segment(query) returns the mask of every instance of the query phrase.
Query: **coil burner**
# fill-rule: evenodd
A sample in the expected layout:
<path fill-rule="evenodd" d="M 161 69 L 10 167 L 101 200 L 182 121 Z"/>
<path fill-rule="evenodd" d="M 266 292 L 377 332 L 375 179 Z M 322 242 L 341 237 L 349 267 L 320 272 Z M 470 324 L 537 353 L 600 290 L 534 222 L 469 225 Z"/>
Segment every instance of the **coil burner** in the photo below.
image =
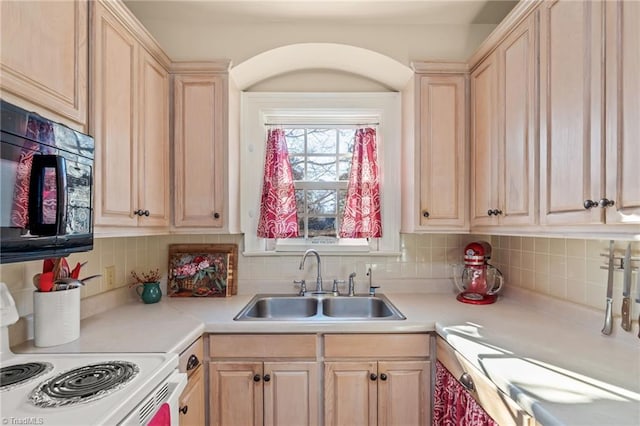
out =
<path fill-rule="evenodd" d="M 101 363 L 87 365 L 64 372 L 44 382 L 31 392 L 29 399 L 35 405 L 41 407 L 56 407 L 93 401 L 104 397 L 121 388 L 139 373 L 139 369 L 136 364 L 124 361 L 110 361 Z"/>
<path fill-rule="evenodd" d="M 17 364 L 0 368 L 0 390 L 4 391 L 33 380 L 47 373 L 53 369 L 53 365 L 47 362 L 32 362 L 28 363 Z"/>

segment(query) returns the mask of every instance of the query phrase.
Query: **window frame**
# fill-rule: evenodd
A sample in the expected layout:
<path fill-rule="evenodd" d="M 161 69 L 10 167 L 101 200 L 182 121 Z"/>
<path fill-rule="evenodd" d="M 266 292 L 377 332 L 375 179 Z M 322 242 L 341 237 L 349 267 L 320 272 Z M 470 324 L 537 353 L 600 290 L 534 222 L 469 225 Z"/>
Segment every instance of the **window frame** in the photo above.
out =
<path fill-rule="evenodd" d="M 241 96 L 240 137 L 241 145 L 240 168 L 241 207 L 241 229 L 244 234 L 244 255 L 285 255 L 313 248 L 322 253 L 336 254 L 397 255 L 400 251 L 400 213 L 401 111 L 400 94 L 396 92 L 356 93 L 291 93 L 243 92 Z M 256 232 L 260 206 L 266 135 L 269 125 L 299 125 L 329 128 L 335 126 L 361 124 L 366 124 L 377 123 L 378 160 L 380 172 L 383 230 L 383 237 L 376 239 L 339 239 L 338 243 L 317 243 L 312 240 L 290 239 L 271 240 L 257 237 Z"/>

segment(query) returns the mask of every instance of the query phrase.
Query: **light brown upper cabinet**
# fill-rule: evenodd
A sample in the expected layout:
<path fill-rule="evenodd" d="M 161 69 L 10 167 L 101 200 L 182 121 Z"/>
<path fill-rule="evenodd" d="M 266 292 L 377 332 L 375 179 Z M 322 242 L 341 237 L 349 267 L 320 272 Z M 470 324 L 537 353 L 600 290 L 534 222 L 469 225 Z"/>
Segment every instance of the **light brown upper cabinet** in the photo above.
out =
<path fill-rule="evenodd" d="M 631 1 L 606 2 L 606 89 L 606 191 L 604 197 L 614 201 L 614 206 L 605 210 L 607 224 L 640 223 L 640 81 L 640 2 Z M 636 224 L 635 233 L 639 231 Z"/>
<path fill-rule="evenodd" d="M 21 1 L 1 1 L 0 24 L 3 36 L 0 42 L 0 72 L 2 76 L 0 84 L 5 100 L 15 103 L 29 102 L 48 111 L 37 111 L 48 117 L 56 114 L 69 125 L 86 131 L 87 120 L 88 32 L 88 1 L 48 2 Z M 29 109 L 30 105 L 22 105 Z"/>
<path fill-rule="evenodd" d="M 223 204 L 225 199 L 226 147 L 226 120 L 227 78 L 226 71 L 218 73 L 192 73 L 188 64 L 181 64 L 174 75 L 174 183 L 175 187 L 174 210 L 176 227 L 205 227 L 222 229 L 225 222 L 225 212 L 229 208 Z"/>
<path fill-rule="evenodd" d="M 535 224 L 538 189 L 537 180 L 537 155 L 535 108 L 536 104 L 535 85 L 537 76 L 536 53 L 536 17 L 532 14 L 506 36 L 491 55 L 475 68 L 471 76 L 471 151 L 472 155 L 471 222 L 473 227 L 497 225 L 516 226 Z"/>
<path fill-rule="evenodd" d="M 95 193 L 95 221 L 99 232 L 110 233 L 116 227 L 168 227 L 170 218 L 169 187 L 170 178 L 169 161 L 169 82 L 167 70 L 155 57 L 146 50 L 127 23 L 128 10 L 118 3 L 94 2 L 92 20 L 93 72 L 91 126 L 96 142 Z"/>
<path fill-rule="evenodd" d="M 414 164 L 415 176 L 404 183 L 416 186 L 408 193 L 404 225 L 413 232 L 433 230 L 455 230 L 468 229 L 466 183 L 467 172 L 466 125 L 466 98 L 467 68 L 466 64 L 422 64 L 420 68 L 414 62 L 416 93 L 416 103 L 415 152 L 410 161 Z M 448 65 L 454 69 L 447 73 L 442 72 Z"/>
<path fill-rule="evenodd" d="M 578 225 L 604 223 L 604 210 L 598 207 L 599 200 L 604 199 L 603 115 L 604 85 L 603 62 L 603 23 L 604 3 L 599 1 L 580 2 L 560 0 L 543 3 L 540 9 L 541 17 L 540 46 L 540 140 L 541 144 L 540 209 L 540 222 L 547 225 Z"/>

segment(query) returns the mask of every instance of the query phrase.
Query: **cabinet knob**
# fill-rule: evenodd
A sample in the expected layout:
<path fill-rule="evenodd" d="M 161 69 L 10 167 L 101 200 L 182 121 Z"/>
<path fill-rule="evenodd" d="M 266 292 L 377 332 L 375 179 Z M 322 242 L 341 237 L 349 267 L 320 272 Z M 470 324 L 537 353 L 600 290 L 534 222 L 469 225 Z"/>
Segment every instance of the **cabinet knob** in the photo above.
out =
<path fill-rule="evenodd" d="M 430 214 L 429 212 L 425 210 L 425 211 L 422 212 L 422 216 L 425 218 L 429 218 Z"/>
<path fill-rule="evenodd" d="M 388 377 L 385 373 L 381 373 L 383 374 L 380 374 L 380 378 L 382 381 L 386 381 Z"/>
<path fill-rule="evenodd" d="M 213 215 L 214 219 L 218 219 L 220 218 L 220 214 L 218 212 L 214 212 Z"/>
<path fill-rule="evenodd" d="M 613 206 L 615 204 L 613 200 L 610 200 L 606 198 L 602 198 L 597 205 L 598 205 L 602 208 L 605 208 Z"/>
<path fill-rule="evenodd" d="M 377 375 L 375 373 L 371 373 L 370 376 L 370 380 L 374 381 L 377 380 Z"/>
<path fill-rule="evenodd" d="M 150 211 L 148 210 L 144 210 L 143 215 L 144 213 L 144 216 L 148 217 L 150 215 Z"/>
<path fill-rule="evenodd" d="M 270 380 L 270 376 L 269 374 L 265 374 L 263 378 L 264 382 L 269 382 Z"/>
<path fill-rule="evenodd" d="M 468 373 L 464 372 L 461 376 L 459 380 L 460 382 L 467 390 L 472 391 L 474 390 L 474 385 L 473 381 L 471 377 Z"/>
<path fill-rule="evenodd" d="M 186 405 L 180 408 L 179 407 L 179 411 L 183 414 L 186 415 L 188 411 L 188 405 Z"/>
<path fill-rule="evenodd" d="M 142 216 L 144 212 L 142 211 L 144 210 L 139 209 L 137 210 L 136 210 L 133 212 L 135 215 Z"/>
<path fill-rule="evenodd" d="M 192 354 L 187 361 L 186 370 L 189 371 L 195 368 L 200 364 L 199 360 L 196 355 Z"/>
<path fill-rule="evenodd" d="M 494 215 L 499 216 L 497 215 L 502 215 L 503 211 L 502 213 L 502 210 L 498 209 L 494 209 Z"/>
<path fill-rule="evenodd" d="M 255 382 L 259 382 L 261 380 L 261 376 L 259 374 L 255 374 L 253 377 L 253 381 Z"/>
<path fill-rule="evenodd" d="M 487 211 L 487 215 L 490 216 L 492 216 L 494 214 L 494 210 L 490 209 Z"/>
<path fill-rule="evenodd" d="M 584 200 L 584 203 L 581 204 L 585 207 L 584 208 L 588 210 L 593 207 L 598 207 L 598 203 L 597 201 L 589 200 Z"/>

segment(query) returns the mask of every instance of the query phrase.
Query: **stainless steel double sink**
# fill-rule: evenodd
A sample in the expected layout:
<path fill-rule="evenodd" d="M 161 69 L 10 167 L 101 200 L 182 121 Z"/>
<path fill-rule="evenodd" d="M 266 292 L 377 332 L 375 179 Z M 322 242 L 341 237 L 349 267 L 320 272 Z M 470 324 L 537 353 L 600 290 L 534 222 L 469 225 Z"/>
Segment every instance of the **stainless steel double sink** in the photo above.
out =
<path fill-rule="evenodd" d="M 338 321 L 403 320 L 407 318 L 382 294 L 375 295 L 335 296 L 328 294 L 314 294 L 302 296 L 270 294 L 257 294 L 249 302 L 236 316 L 233 320 L 242 321 Z"/>

